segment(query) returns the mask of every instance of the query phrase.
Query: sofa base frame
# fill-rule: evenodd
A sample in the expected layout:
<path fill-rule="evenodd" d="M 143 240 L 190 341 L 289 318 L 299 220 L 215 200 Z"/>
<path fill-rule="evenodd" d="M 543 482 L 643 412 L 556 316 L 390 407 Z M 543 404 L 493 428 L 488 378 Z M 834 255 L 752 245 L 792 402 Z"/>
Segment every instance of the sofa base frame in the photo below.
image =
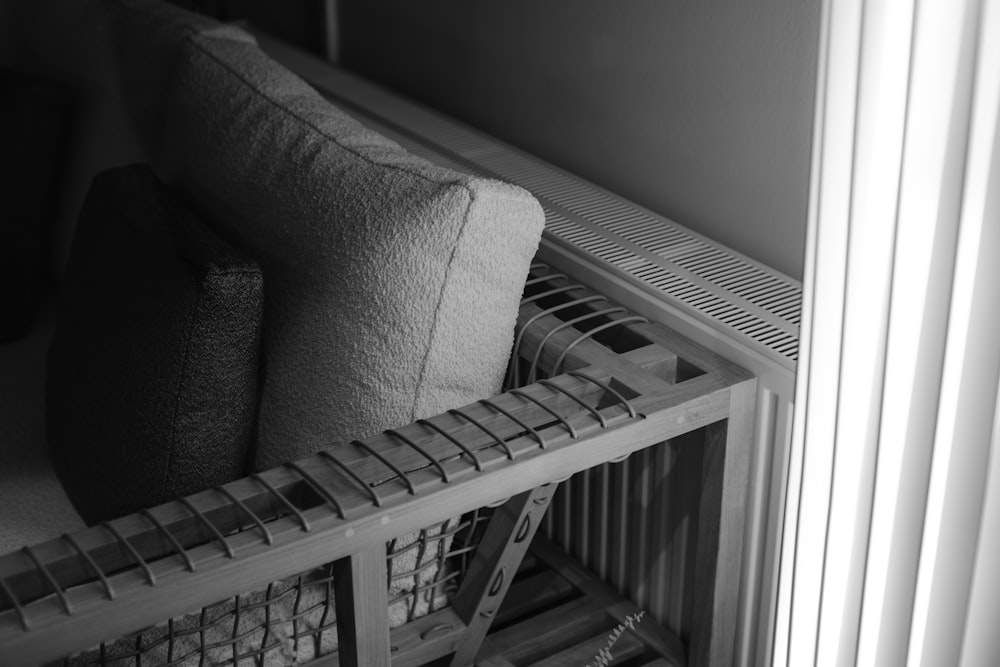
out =
<path fill-rule="evenodd" d="M 90 648 L 97 639 L 122 636 L 333 561 L 340 665 L 416 664 L 457 652 L 451 664 L 469 664 L 479 647 L 548 501 L 553 483 L 594 466 L 622 459 L 639 450 L 688 433 L 702 432 L 703 463 L 694 584 L 697 594 L 687 662 L 698 665 L 728 665 L 733 654 L 755 381 L 748 373 L 660 325 L 645 322 L 601 298 L 541 265 L 533 267 L 521 311 L 513 375 L 525 378 L 524 386 L 445 414 L 286 465 L 55 540 L 0 557 L 0 649 L 10 665 L 43 663 Z M 449 608 L 390 633 L 382 587 L 386 580 L 385 543 L 478 507 L 499 505 Z M 664 659 L 677 654 L 675 642 L 663 643 Z"/>

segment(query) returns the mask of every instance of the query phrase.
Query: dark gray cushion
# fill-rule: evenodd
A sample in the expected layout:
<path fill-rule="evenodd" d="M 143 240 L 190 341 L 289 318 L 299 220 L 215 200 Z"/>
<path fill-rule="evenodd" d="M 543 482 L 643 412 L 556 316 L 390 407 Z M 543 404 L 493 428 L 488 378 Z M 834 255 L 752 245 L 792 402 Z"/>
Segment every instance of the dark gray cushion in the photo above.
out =
<path fill-rule="evenodd" d="M 243 474 L 255 411 L 262 287 L 260 267 L 213 235 L 201 221 L 171 195 L 147 167 L 138 165 L 111 170 L 97 176 L 85 201 L 71 253 L 58 323 L 49 352 L 47 375 L 47 437 L 56 469 L 74 505 L 88 523 L 104 520 L 234 479 Z"/>

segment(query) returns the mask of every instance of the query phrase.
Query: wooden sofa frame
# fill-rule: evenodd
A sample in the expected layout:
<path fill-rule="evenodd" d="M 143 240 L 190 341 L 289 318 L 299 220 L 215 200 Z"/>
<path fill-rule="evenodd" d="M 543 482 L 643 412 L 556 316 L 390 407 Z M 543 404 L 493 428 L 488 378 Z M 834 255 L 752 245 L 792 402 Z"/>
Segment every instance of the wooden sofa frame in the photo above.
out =
<path fill-rule="evenodd" d="M 747 372 L 661 325 L 647 322 L 541 264 L 532 267 L 519 315 L 512 379 L 522 380 L 500 395 L 465 407 L 172 502 L 0 557 L 0 663 L 14 665 L 47 663 L 87 649 L 104 640 L 128 634 L 324 564 L 332 563 L 338 653 L 320 658 L 316 664 L 365 665 L 418 665 L 453 654 L 451 665 L 471 664 L 560 479 L 686 433 L 701 433 L 695 442 L 705 448 L 697 533 L 696 602 L 687 659 L 690 664 L 729 664 L 733 650 L 755 381 Z M 387 617 L 386 542 L 463 512 L 498 503 L 449 606 L 389 631 Z"/>

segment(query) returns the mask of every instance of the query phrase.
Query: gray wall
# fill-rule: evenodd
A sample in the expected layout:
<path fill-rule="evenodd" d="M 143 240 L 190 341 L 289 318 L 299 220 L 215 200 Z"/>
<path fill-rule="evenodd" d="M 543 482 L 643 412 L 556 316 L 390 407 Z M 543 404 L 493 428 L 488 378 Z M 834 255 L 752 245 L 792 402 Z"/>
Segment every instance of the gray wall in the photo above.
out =
<path fill-rule="evenodd" d="M 341 52 L 343 63 L 728 245 L 798 279 L 802 274 L 811 130 L 820 0 L 470 0 L 340 0 Z"/>
<path fill-rule="evenodd" d="M 311 51 L 318 52 L 322 51 L 325 32 L 321 19 L 323 0 L 295 0 L 289 1 L 267 0 L 170 0 L 179 4 L 186 4 L 225 21 L 247 20 L 265 28 L 271 34 Z"/>

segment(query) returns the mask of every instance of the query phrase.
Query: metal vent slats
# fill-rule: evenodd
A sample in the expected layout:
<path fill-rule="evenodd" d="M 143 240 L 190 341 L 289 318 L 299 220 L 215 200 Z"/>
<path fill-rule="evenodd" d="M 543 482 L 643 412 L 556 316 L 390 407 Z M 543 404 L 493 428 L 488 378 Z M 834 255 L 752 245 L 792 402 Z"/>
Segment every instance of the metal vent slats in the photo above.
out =
<path fill-rule="evenodd" d="M 745 259 L 721 245 L 694 234 L 675 223 L 590 184 L 521 151 L 425 108 L 386 104 L 366 90 L 358 90 L 356 95 L 342 89 L 334 102 L 346 103 L 361 120 L 415 153 L 437 164 L 515 183 L 534 193 L 546 211 L 546 234 L 598 260 L 631 282 L 661 295 L 689 313 L 729 332 L 756 348 L 797 361 L 799 328 L 801 320 L 801 286 L 780 274 Z"/>

